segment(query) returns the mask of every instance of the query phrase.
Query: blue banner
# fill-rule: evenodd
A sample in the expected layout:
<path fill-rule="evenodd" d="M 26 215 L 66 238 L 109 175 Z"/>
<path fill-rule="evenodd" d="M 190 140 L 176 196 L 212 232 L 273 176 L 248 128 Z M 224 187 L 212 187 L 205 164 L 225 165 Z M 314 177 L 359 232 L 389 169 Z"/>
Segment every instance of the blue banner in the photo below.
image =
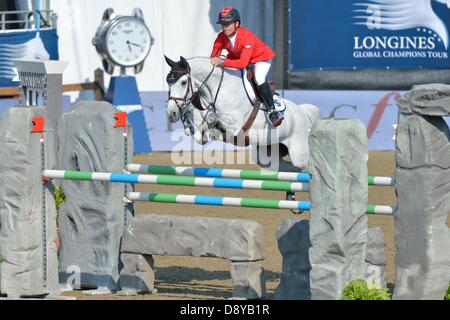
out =
<path fill-rule="evenodd" d="M 290 71 L 383 68 L 450 68 L 449 32 L 450 28 L 450 0 L 290 0 Z"/>
<path fill-rule="evenodd" d="M 400 96 L 404 95 L 406 91 L 348 91 L 340 90 L 334 91 L 312 90 L 285 90 L 282 96 L 300 105 L 304 103 L 311 103 L 317 105 L 320 109 L 321 119 L 334 117 L 340 119 L 345 118 L 361 120 L 367 128 L 368 146 L 369 150 L 395 150 L 395 135 L 399 115 L 397 101 Z M 172 151 L 181 155 L 181 151 L 210 151 L 214 150 L 227 151 L 244 150 L 244 148 L 236 148 L 230 144 L 225 144 L 221 142 L 211 142 L 204 146 L 197 143 L 190 136 L 186 136 L 181 121 L 171 125 L 167 118 L 167 92 L 141 92 L 140 96 L 143 106 L 144 119 L 146 123 L 145 128 L 148 134 L 135 136 L 134 139 L 139 139 L 135 143 L 151 145 L 153 152 Z M 17 105 L 17 99 L 0 99 L 0 117 L 9 108 Z M 64 95 L 63 112 L 68 112 L 71 106 L 69 97 Z M 446 122 L 450 127 L 450 117 L 444 117 Z M 94 99 L 93 95 L 85 98 Z M 196 153 L 201 157 L 202 152 Z"/>
<path fill-rule="evenodd" d="M 35 58 L 45 60 L 58 60 L 59 56 L 58 51 L 58 37 L 56 29 L 50 29 L 48 30 L 41 30 L 39 34 L 34 31 L 23 31 L 0 33 L 0 87 L 10 87 L 17 86 L 17 82 L 12 81 L 16 76 L 15 66 L 13 62 L 14 59 L 31 59 Z"/>

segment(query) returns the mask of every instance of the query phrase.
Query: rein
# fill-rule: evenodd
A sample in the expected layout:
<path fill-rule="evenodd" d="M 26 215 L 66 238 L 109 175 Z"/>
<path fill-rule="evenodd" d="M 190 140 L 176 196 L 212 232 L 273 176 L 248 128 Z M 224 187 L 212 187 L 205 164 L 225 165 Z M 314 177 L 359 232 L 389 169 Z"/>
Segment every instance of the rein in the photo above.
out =
<path fill-rule="evenodd" d="M 210 126 L 206 118 L 210 113 L 215 111 L 215 104 L 217 100 L 222 84 L 224 76 L 224 72 L 223 68 L 219 84 L 213 101 L 211 102 L 209 101 L 203 96 L 201 91 L 205 86 L 207 82 L 210 78 L 214 72 L 215 66 L 213 66 L 212 69 L 196 91 L 194 91 L 194 87 L 192 81 L 192 77 L 189 69 L 186 71 L 171 71 L 171 72 L 189 76 L 188 77 L 188 87 L 185 94 L 182 98 L 170 96 L 168 101 L 173 100 L 176 104 L 180 111 L 182 121 L 184 125 L 189 127 L 191 132 L 194 133 L 194 126 L 191 119 L 186 115 L 191 111 L 185 106 L 193 105 L 197 109 L 201 111 L 208 111 L 204 117 L 201 112 L 202 120 L 202 124 L 206 122 L 210 129 Z M 208 104 L 207 108 L 203 108 L 201 101 L 202 97 Z M 182 104 L 177 103 L 181 100 Z M 190 97 L 187 96 L 191 93 Z"/>
<path fill-rule="evenodd" d="M 195 108 L 201 111 L 204 111 L 212 107 L 214 108 L 223 81 L 224 73 L 223 68 L 222 71 L 221 78 L 219 84 L 215 97 L 213 102 L 209 102 L 201 93 L 201 91 L 207 82 L 214 72 L 215 66 L 213 66 L 212 69 L 196 91 L 194 91 L 194 87 L 192 83 L 192 78 L 190 70 L 186 71 L 170 71 L 174 73 L 179 73 L 183 75 L 188 75 L 188 87 L 184 96 L 185 97 L 176 97 L 170 96 L 168 101 L 173 100 L 177 105 L 180 110 L 182 110 L 183 105 L 179 106 L 178 101 L 182 101 L 186 105 L 193 104 Z M 205 108 L 203 108 L 199 100 L 201 97 L 208 102 L 208 106 Z M 191 93 L 191 97 L 188 98 L 189 93 Z"/>
<path fill-rule="evenodd" d="M 201 91 L 214 72 L 215 66 L 213 66 L 212 69 L 196 91 L 194 91 L 194 87 L 192 81 L 191 70 L 189 69 L 185 71 L 178 71 L 172 70 L 171 72 L 183 75 L 187 75 L 188 79 L 188 87 L 185 94 L 182 98 L 170 96 L 168 101 L 173 100 L 176 104 L 180 111 L 182 122 L 183 120 L 184 125 L 189 127 L 192 133 L 194 132 L 194 126 L 191 120 L 186 116 L 190 111 L 186 106 L 192 105 L 197 109 L 201 111 L 207 111 L 205 116 L 201 112 L 202 124 L 206 122 L 209 128 L 211 129 L 210 125 L 206 119 L 206 118 L 211 112 L 215 111 L 215 106 L 224 78 L 224 69 L 222 68 L 221 78 L 213 101 L 211 102 L 205 97 L 203 96 Z M 255 120 L 259 111 L 260 100 L 257 98 L 248 119 L 242 128 L 238 136 L 234 136 L 233 143 L 234 145 L 238 146 L 239 136 L 244 135 L 244 142 L 245 146 L 249 146 L 249 139 L 248 132 Z M 201 104 L 201 98 L 207 102 L 208 105 L 205 109 Z M 177 103 L 181 100 L 182 104 Z M 191 94 L 189 98 L 189 94 Z M 222 133 L 224 133 L 222 129 Z"/>

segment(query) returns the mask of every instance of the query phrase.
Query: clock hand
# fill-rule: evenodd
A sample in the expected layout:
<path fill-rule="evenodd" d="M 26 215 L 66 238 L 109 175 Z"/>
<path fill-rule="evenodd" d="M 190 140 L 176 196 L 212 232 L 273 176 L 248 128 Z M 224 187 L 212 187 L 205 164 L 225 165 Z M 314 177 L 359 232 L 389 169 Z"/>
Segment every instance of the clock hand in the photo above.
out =
<path fill-rule="evenodd" d="M 130 45 L 130 41 L 125 42 L 127 43 L 128 47 L 130 52 L 132 52 L 132 49 Z"/>
<path fill-rule="evenodd" d="M 130 44 L 134 46 L 141 47 L 143 46 L 129 41 L 128 40 L 128 44 Z"/>

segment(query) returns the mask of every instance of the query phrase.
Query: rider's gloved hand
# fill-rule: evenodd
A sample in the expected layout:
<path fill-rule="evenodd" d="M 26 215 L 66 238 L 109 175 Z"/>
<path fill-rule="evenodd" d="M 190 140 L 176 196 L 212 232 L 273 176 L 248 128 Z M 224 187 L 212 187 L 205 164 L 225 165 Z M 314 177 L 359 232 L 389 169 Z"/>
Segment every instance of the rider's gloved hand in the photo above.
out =
<path fill-rule="evenodd" d="M 222 66 L 224 62 L 224 60 L 219 57 L 213 57 L 210 59 L 211 63 L 212 64 L 217 67 L 218 66 Z"/>

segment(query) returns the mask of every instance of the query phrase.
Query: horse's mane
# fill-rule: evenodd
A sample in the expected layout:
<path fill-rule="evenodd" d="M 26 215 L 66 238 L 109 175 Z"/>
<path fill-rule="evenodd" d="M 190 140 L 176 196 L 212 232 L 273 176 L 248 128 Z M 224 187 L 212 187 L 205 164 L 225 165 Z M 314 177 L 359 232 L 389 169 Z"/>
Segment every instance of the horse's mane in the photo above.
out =
<path fill-rule="evenodd" d="M 234 80 L 238 81 L 242 81 L 241 77 L 242 77 L 240 72 L 236 69 L 219 68 L 215 67 L 214 70 L 212 74 L 215 76 L 220 77 L 223 73 L 226 77 L 233 78 L 237 78 Z M 205 62 L 206 65 L 204 70 L 201 71 L 206 72 L 210 72 L 212 67 L 212 65 L 208 62 L 210 61 L 210 57 L 206 56 L 195 56 L 193 57 L 187 58 L 185 59 L 189 62 L 193 61 L 191 62 L 197 61 L 198 63 L 201 62 Z M 196 71 L 199 72 L 198 68 Z M 248 94 L 246 92 L 247 96 L 248 98 Z"/>
<path fill-rule="evenodd" d="M 195 57 L 187 58 L 186 59 L 188 62 L 193 61 L 191 62 L 197 61 L 201 61 L 208 62 L 209 64 L 210 57 L 204 56 L 193 56 Z M 214 73 L 215 74 L 219 73 L 218 72 L 222 73 L 223 71 L 223 69 L 219 68 L 215 68 Z M 212 69 L 212 65 L 208 64 L 209 67 L 210 65 Z"/>

